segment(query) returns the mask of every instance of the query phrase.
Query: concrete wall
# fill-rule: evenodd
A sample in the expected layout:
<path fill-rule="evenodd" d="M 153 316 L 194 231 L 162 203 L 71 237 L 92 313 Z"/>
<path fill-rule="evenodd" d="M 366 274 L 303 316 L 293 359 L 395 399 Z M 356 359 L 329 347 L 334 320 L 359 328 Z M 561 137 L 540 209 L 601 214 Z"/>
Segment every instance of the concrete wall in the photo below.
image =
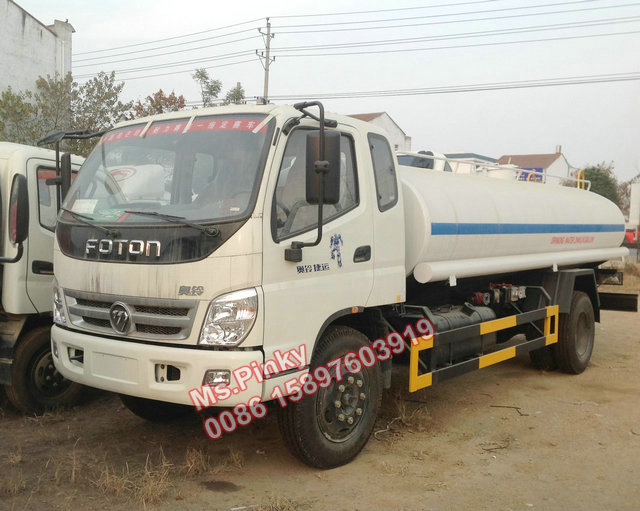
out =
<path fill-rule="evenodd" d="M 56 20 L 53 25 L 46 26 L 32 16 L 11 0 L 0 0 L 0 91 L 5 91 L 10 85 L 14 92 L 20 90 L 33 90 L 38 77 L 49 75 L 54 76 L 57 72 L 61 77 L 71 70 L 72 34 L 75 30 L 69 23 Z"/>

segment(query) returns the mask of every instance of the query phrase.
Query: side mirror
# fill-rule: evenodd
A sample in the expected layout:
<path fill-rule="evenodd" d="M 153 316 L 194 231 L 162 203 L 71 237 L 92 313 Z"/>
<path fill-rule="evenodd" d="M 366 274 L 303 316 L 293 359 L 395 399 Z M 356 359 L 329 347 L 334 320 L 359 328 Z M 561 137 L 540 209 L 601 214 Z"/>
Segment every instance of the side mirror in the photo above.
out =
<path fill-rule="evenodd" d="M 71 185 L 71 176 L 72 172 L 71 165 L 71 155 L 68 153 L 64 153 L 61 157 L 61 202 L 65 198 L 68 192 Z"/>
<path fill-rule="evenodd" d="M 13 180 L 10 197 L 9 208 L 9 237 L 11 242 L 15 244 L 20 244 L 28 237 L 29 219 L 29 208 L 27 184 L 27 178 L 23 175 L 15 175 Z"/>
<path fill-rule="evenodd" d="M 306 200 L 311 204 L 337 204 L 340 199 L 340 165 L 341 161 L 340 144 L 341 139 L 339 131 L 324 131 L 325 154 L 323 158 L 321 151 L 321 134 L 319 130 L 314 130 L 307 135 L 306 144 Z M 324 179 L 324 191 L 322 186 Z"/>

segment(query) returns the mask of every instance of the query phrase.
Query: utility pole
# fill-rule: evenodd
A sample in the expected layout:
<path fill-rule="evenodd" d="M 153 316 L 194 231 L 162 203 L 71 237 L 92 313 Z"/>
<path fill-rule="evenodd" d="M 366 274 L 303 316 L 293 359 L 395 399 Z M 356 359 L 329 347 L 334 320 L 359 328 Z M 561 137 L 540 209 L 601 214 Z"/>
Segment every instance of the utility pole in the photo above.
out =
<path fill-rule="evenodd" d="M 270 18 L 266 18 L 266 35 L 260 28 L 259 30 L 262 35 L 265 36 L 265 44 L 266 48 L 265 52 L 258 56 L 264 57 L 265 60 L 263 66 L 265 70 L 264 81 L 264 87 L 263 96 L 264 104 L 268 104 L 269 73 L 269 69 L 271 61 L 270 52 L 270 43 L 273 36 L 271 33 L 271 25 L 269 19 Z"/>

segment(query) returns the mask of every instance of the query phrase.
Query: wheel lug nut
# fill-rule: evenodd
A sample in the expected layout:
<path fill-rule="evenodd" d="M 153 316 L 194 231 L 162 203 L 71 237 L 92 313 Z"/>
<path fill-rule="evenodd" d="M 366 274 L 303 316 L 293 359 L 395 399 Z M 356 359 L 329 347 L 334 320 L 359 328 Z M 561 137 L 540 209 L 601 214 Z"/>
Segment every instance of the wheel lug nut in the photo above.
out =
<path fill-rule="evenodd" d="M 356 415 L 361 416 L 362 414 L 362 409 L 360 408 L 355 409 Z"/>
<path fill-rule="evenodd" d="M 360 389 L 363 385 L 363 381 L 361 380 L 357 380 L 356 383 L 356 384 Z"/>
<path fill-rule="evenodd" d="M 354 378 L 351 376 L 347 378 L 349 379 L 347 380 L 349 384 L 353 384 L 354 382 Z"/>
<path fill-rule="evenodd" d="M 338 417 L 338 421 L 343 422 L 345 421 L 345 417 L 344 414 L 340 414 Z"/>
<path fill-rule="evenodd" d="M 347 423 L 350 425 L 352 425 L 354 421 L 355 420 L 351 417 L 350 417 L 347 419 Z"/>
<path fill-rule="evenodd" d="M 337 399 L 334 403 L 334 404 L 336 408 L 340 408 L 341 406 L 341 402 L 338 400 Z"/>
<path fill-rule="evenodd" d="M 360 393 L 359 398 L 361 399 L 359 400 L 364 400 L 366 398 L 366 394 L 364 393 Z"/>
<path fill-rule="evenodd" d="M 338 388 L 339 392 L 344 392 L 345 390 L 345 386 L 341 384 Z"/>

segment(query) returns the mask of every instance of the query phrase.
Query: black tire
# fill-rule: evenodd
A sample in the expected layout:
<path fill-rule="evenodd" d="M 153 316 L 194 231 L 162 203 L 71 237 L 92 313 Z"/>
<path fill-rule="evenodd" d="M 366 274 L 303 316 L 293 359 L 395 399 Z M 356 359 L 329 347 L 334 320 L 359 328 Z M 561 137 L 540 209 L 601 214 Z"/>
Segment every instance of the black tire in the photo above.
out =
<path fill-rule="evenodd" d="M 358 374 L 351 374 L 343 367 L 342 381 L 335 381 L 335 370 L 329 369 L 333 379 L 329 388 L 320 388 L 317 392 L 305 396 L 298 402 L 289 402 L 287 407 L 279 409 L 278 418 L 279 427 L 285 443 L 292 453 L 304 463 L 316 468 L 327 469 L 346 464 L 356 457 L 368 440 L 372 432 L 381 403 L 383 384 L 380 365 L 377 361 L 371 368 L 363 368 Z M 329 362 L 350 352 L 357 352 L 361 347 L 370 345 L 368 339 L 361 333 L 351 328 L 343 326 L 332 326 L 325 332 L 314 351 L 310 367 L 312 372 L 316 367 L 325 366 Z M 334 405 L 338 400 L 341 404 L 340 409 Z"/>
<path fill-rule="evenodd" d="M 185 416 L 194 411 L 194 408 L 190 406 L 153 400 L 149 399 L 125 395 L 120 395 L 121 400 L 126 407 L 133 413 L 141 418 L 151 422 L 168 422 Z"/>
<path fill-rule="evenodd" d="M 555 346 L 551 345 L 528 352 L 532 363 L 532 364 L 536 369 L 544 371 L 554 371 L 558 369 L 558 364 L 555 358 L 554 347 Z"/>
<path fill-rule="evenodd" d="M 14 353 L 14 359 L 11 369 L 12 386 L 6 387 L 6 395 L 10 402 L 21 411 L 29 413 L 40 413 L 46 410 L 70 407 L 78 401 L 83 394 L 84 386 L 66 379 L 55 369 L 51 352 L 50 326 L 36 328 L 24 334 L 18 343 Z"/>
<path fill-rule="evenodd" d="M 560 369 L 564 372 L 572 374 L 581 374 L 587 367 L 593 351 L 595 334 L 595 317 L 591 301 L 586 293 L 579 291 L 573 291 L 570 314 L 561 314 L 559 320 L 559 333 L 558 342 L 554 348 L 555 358 Z"/>

